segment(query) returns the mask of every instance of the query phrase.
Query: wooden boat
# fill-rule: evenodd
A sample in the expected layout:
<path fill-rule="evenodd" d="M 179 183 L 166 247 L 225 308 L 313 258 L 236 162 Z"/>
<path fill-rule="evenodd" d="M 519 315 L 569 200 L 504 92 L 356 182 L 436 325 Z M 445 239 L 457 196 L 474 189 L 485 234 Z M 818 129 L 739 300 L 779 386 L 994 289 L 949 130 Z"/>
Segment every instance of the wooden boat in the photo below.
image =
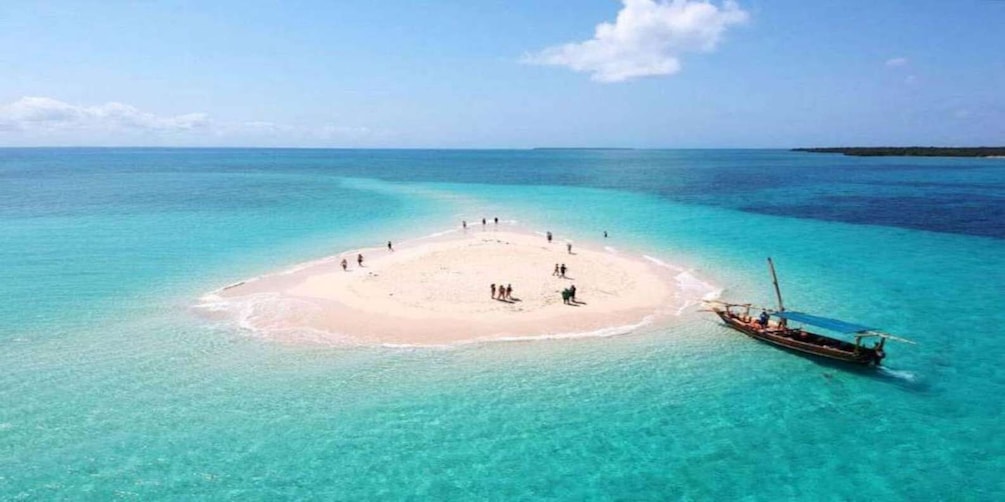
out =
<path fill-rule="evenodd" d="M 884 348 L 888 339 L 912 343 L 908 340 L 891 335 L 866 326 L 785 309 L 772 260 L 767 258 L 778 301 L 778 309 L 762 308 L 759 316 L 755 318 L 751 314 L 752 305 L 721 302 L 710 302 L 713 310 L 726 325 L 755 339 L 797 352 L 865 366 L 879 366 L 886 356 Z M 801 327 L 789 327 L 790 322 L 811 326 L 853 337 L 851 341 L 808 331 Z M 874 339 L 876 343 L 866 346 L 862 341 Z"/>

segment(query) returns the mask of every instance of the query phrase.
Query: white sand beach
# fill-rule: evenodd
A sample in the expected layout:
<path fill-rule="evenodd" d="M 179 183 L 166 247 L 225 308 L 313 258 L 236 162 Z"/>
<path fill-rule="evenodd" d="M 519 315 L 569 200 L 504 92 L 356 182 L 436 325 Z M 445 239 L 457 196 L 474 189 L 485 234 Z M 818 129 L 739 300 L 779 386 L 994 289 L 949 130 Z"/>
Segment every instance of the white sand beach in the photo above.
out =
<path fill-rule="evenodd" d="M 472 228 L 431 239 L 418 241 L 391 251 L 385 247 L 349 251 L 286 271 L 228 286 L 211 295 L 213 303 L 229 305 L 245 328 L 263 332 L 274 338 L 293 340 L 308 337 L 323 341 L 393 345 L 439 345 L 498 339 L 522 339 L 626 332 L 699 301 L 700 292 L 681 286 L 677 271 L 642 257 L 573 245 L 570 255 L 566 240 L 556 239 L 550 243 L 543 236 L 490 226 L 488 230 Z M 492 283 L 513 285 L 512 300 L 492 299 L 490 289 Z M 577 304 L 564 304 L 560 291 L 575 284 Z M 565 279 L 552 274 L 556 265 L 565 263 L 567 270 Z M 358 253 L 365 255 L 363 265 L 358 267 L 356 259 Z M 349 269 L 344 271 L 339 263 L 345 257 Z"/>

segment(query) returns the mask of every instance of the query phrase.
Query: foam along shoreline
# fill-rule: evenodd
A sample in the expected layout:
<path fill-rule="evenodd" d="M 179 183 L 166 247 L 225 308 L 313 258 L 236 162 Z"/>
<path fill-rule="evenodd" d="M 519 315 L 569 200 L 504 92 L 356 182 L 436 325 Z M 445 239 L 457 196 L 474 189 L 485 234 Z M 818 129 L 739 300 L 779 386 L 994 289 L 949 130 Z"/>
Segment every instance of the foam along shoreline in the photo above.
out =
<path fill-rule="evenodd" d="M 523 341 L 542 338 L 568 338 L 622 334 L 680 313 L 716 293 L 716 289 L 684 270 L 648 256 L 634 256 L 618 250 L 574 245 L 570 255 L 566 241 L 557 239 L 550 243 L 541 235 L 491 223 L 484 228 L 471 224 L 467 230 L 440 232 L 432 236 L 396 245 L 393 252 L 384 247 L 353 250 L 291 267 L 283 271 L 229 284 L 203 297 L 199 308 L 208 315 L 224 319 L 250 332 L 281 341 L 402 347 L 439 346 L 495 341 Z M 513 285 L 512 301 L 492 299 L 489 288 L 492 283 Z M 561 290 L 575 284 L 578 304 L 563 304 Z M 556 263 L 568 266 L 565 279 L 552 274 Z M 357 266 L 356 255 L 364 254 L 363 266 Z M 340 264 L 343 258 L 350 263 L 346 272 Z"/>

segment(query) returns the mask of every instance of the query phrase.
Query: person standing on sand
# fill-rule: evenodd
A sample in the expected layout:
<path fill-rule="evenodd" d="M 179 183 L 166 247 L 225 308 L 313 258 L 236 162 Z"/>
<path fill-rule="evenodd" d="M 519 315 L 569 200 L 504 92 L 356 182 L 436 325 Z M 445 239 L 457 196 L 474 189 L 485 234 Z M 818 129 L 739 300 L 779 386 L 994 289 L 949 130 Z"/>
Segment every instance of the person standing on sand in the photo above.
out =
<path fill-rule="evenodd" d="M 549 244 L 552 242 L 553 237 L 551 232 L 549 230 L 546 235 L 547 236 L 547 240 Z"/>
<path fill-rule="evenodd" d="M 508 300 L 512 300 L 512 288 L 511 284 L 507 284 L 505 291 L 507 301 Z"/>
<path fill-rule="evenodd" d="M 362 266 L 363 264 L 364 259 L 362 254 L 360 252 L 357 257 L 357 262 L 359 266 Z"/>
<path fill-rule="evenodd" d="M 570 298 L 571 303 L 576 303 L 576 287 L 577 286 L 573 285 L 569 288 Z"/>
<path fill-rule="evenodd" d="M 560 276 L 560 267 L 558 263 L 556 263 L 555 266 L 553 273 L 553 276 Z"/>
<path fill-rule="evenodd" d="M 563 301 L 564 304 L 569 304 L 570 293 L 568 288 L 562 290 L 561 294 Z"/>
<path fill-rule="evenodd" d="M 566 265 L 564 263 L 562 264 L 561 265 L 559 270 L 560 272 L 560 276 L 561 278 L 565 278 L 567 269 Z"/>
<path fill-rule="evenodd" d="M 341 261 L 341 266 L 344 272 L 347 271 L 347 261 L 344 257 Z"/>
<path fill-rule="evenodd" d="M 567 243 L 567 248 L 568 254 L 572 254 L 572 243 Z"/>
<path fill-rule="evenodd" d="M 394 251 L 391 240 L 390 242 L 389 240 L 387 243 L 388 250 L 393 252 Z"/>
<path fill-rule="evenodd" d="M 492 299 L 496 299 L 496 286 L 493 282 L 493 284 L 491 284 L 491 295 Z"/>

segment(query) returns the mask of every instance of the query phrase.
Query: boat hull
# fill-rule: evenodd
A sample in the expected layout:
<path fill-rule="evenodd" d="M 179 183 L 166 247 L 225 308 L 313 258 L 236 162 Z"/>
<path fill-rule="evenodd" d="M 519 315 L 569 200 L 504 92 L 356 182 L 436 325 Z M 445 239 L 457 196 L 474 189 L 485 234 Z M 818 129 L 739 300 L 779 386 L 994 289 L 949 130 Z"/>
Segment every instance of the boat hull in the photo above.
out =
<path fill-rule="evenodd" d="M 762 327 L 752 320 L 743 318 L 725 310 L 713 309 L 726 325 L 757 340 L 785 349 L 817 357 L 865 366 L 879 365 L 884 357 L 882 353 L 872 348 L 858 346 L 844 341 L 813 333 L 776 326 Z"/>

